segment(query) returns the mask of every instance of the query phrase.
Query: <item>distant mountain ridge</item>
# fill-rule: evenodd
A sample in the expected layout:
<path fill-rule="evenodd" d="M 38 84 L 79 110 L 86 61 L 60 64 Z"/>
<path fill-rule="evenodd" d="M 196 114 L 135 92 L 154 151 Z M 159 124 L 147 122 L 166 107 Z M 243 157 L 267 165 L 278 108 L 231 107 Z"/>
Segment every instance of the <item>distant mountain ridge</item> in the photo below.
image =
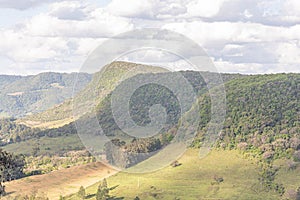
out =
<path fill-rule="evenodd" d="M 22 78 L 22 76 L 8 75 L 0 75 L 0 87 L 1 89 L 5 87 L 7 85 L 13 82 Z"/>
<path fill-rule="evenodd" d="M 0 117 L 12 117 L 16 118 L 25 116 L 32 113 L 36 113 L 41 112 L 53 106 L 61 103 L 73 95 L 73 89 L 75 94 L 86 86 L 90 82 L 92 75 L 84 73 L 70 73 L 72 74 L 63 73 L 47 72 L 36 75 L 24 76 L 20 76 L 0 75 Z M 77 77 L 79 80 L 76 88 L 74 90 L 74 83 Z"/>

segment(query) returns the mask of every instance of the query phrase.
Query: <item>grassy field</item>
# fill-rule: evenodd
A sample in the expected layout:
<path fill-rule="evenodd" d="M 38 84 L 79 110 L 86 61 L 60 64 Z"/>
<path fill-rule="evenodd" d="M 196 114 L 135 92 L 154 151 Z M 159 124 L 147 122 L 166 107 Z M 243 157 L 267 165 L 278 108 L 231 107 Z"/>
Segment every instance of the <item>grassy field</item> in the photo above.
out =
<path fill-rule="evenodd" d="M 71 150 L 79 149 L 83 149 L 84 147 L 81 142 L 80 139 L 77 134 L 74 134 L 70 135 L 64 136 L 53 138 L 52 138 L 45 136 L 38 139 L 34 138 L 26 141 L 23 141 L 19 143 L 15 143 L 4 146 L 3 149 L 9 152 L 11 152 L 17 154 L 24 154 L 29 155 L 33 152 L 33 147 L 36 147 L 37 143 L 40 150 L 38 153 L 39 155 L 48 153 L 50 154 L 54 154 L 60 152 Z"/>
<path fill-rule="evenodd" d="M 231 199 L 260 199 L 264 200 L 269 199 L 280 199 L 279 195 L 275 193 L 266 191 L 262 189 L 258 181 L 258 168 L 253 161 L 246 160 L 236 151 L 213 151 L 208 156 L 203 159 L 199 159 L 197 150 L 188 150 L 179 161 L 182 165 L 174 168 L 170 166 L 152 173 L 140 174 L 131 174 L 122 172 L 108 178 L 107 180 L 109 187 L 118 185 L 119 186 L 110 193 L 118 198 L 122 197 L 125 199 L 133 199 L 137 196 L 141 199 L 164 199 L 168 200 L 181 199 L 187 200 L 188 199 Z M 86 193 L 90 194 L 88 199 L 95 199 L 94 195 L 99 184 L 98 182 L 86 189 Z M 213 177 L 220 177 L 225 180 L 218 184 Z M 69 200 L 74 200 L 78 199 L 76 195 L 68 197 Z"/>
<path fill-rule="evenodd" d="M 45 121 L 41 121 L 23 120 L 24 121 L 20 120 L 18 122 L 19 124 L 23 124 L 29 127 L 34 128 L 47 129 L 58 128 L 68 124 L 74 121 L 74 119 L 71 115 L 69 118 L 61 119 L 62 120 Z"/>

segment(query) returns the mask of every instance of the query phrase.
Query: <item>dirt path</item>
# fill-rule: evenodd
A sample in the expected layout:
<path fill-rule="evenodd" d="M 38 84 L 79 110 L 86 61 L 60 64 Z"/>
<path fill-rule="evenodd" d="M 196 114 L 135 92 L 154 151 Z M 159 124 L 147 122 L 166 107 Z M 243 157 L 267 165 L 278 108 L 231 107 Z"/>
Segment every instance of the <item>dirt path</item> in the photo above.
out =
<path fill-rule="evenodd" d="M 4 199 L 10 199 L 14 196 L 21 194 L 21 195 L 37 193 L 41 196 L 46 195 L 50 200 L 54 199 L 58 199 L 60 195 L 64 196 L 78 192 L 80 186 L 86 187 L 91 185 L 101 180 L 102 179 L 117 173 L 114 169 L 109 168 L 101 163 L 91 163 L 85 165 L 73 167 L 52 172 L 48 174 L 34 176 L 28 177 L 18 180 L 6 183 L 6 191 L 11 195 Z"/>

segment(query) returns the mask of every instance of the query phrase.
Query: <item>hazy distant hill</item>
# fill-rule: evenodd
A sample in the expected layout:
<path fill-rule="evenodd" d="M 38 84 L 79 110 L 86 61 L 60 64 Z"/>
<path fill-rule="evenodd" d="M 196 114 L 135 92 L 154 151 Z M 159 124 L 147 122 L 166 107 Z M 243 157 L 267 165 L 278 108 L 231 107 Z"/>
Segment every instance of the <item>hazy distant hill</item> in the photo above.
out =
<path fill-rule="evenodd" d="M 0 75 L 0 87 L 1 89 L 5 88 L 5 86 L 17 80 L 22 79 L 22 76 L 6 75 Z"/>
<path fill-rule="evenodd" d="M 75 79 L 78 76 L 79 81 L 77 82 L 79 83 L 74 91 L 76 93 L 82 89 L 91 79 L 91 75 L 83 73 L 74 73 L 70 74 L 64 73 L 56 73 L 49 72 L 36 75 L 26 76 L 18 76 L 0 75 L 0 115 L 3 117 L 21 117 L 27 115 L 31 113 L 37 113 L 45 110 L 57 104 L 61 103 L 73 95 L 73 87 Z"/>

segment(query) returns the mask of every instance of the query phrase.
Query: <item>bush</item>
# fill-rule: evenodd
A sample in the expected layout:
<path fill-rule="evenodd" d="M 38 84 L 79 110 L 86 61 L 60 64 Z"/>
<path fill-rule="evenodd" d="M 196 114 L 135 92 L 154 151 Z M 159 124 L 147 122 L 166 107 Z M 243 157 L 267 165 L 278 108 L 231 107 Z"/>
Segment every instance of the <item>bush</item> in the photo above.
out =
<path fill-rule="evenodd" d="M 289 160 L 288 162 L 287 160 L 287 164 L 288 170 L 295 170 L 297 167 L 297 163 L 293 161 Z"/>
<path fill-rule="evenodd" d="M 291 189 L 292 190 L 287 190 L 284 194 L 284 198 L 291 200 L 299 200 L 300 198 L 300 194 L 299 187 L 297 190 Z"/>
<path fill-rule="evenodd" d="M 181 163 L 180 163 L 176 160 L 172 162 L 171 165 L 172 167 L 176 167 L 181 165 Z"/>
<path fill-rule="evenodd" d="M 296 151 L 293 155 L 293 158 L 295 162 L 300 162 L 300 150 Z"/>

